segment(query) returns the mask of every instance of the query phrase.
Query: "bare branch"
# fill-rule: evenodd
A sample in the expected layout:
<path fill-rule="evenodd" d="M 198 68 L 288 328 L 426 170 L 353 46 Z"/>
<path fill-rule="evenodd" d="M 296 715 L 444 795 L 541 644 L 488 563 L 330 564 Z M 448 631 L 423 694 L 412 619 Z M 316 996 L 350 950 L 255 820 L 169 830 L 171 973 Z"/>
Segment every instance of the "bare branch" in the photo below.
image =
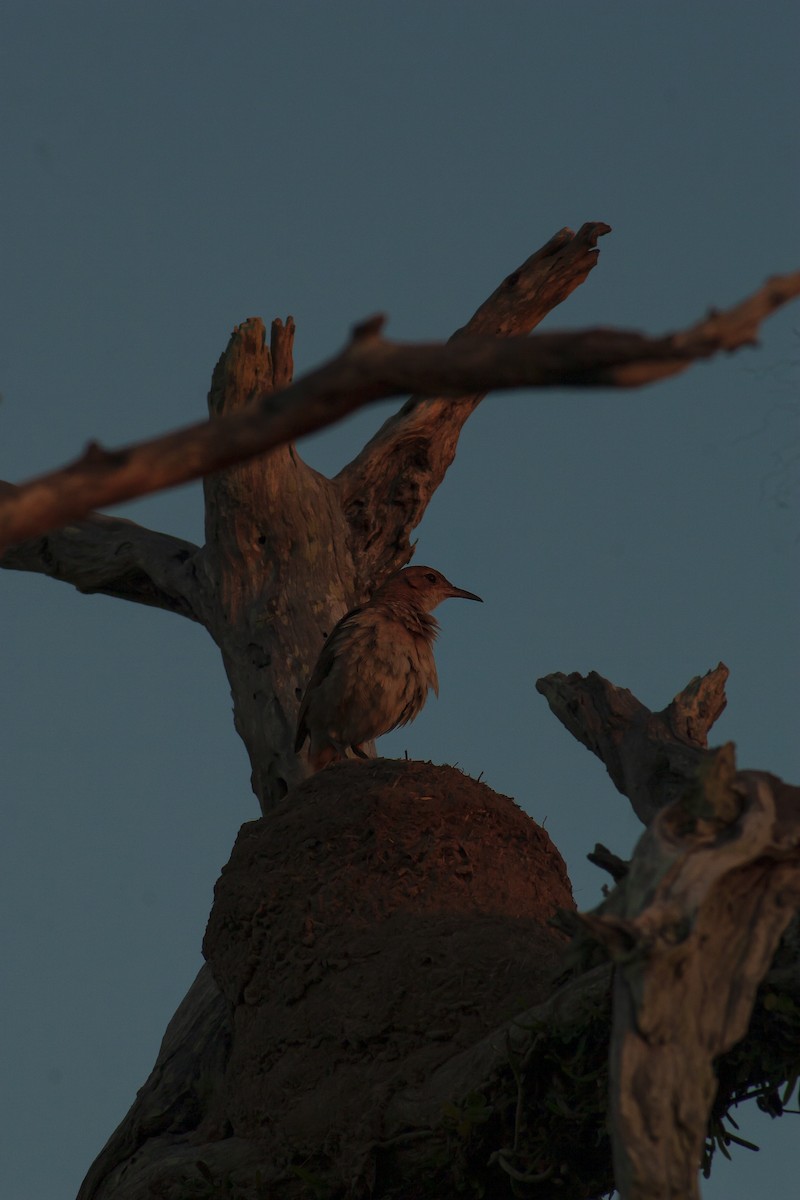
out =
<path fill-rule="evenodd" d="M 627 690 L 613 685 L 594 672 L 587 675 L 554 673 L 537 681 L 536 688 L 546 698 L 554 714 L 576 738 L 602 760 L 617 789 L 629 798 L 635 813 L 645 825 L 664 807 L 694 787 L 700 763 L 713 761 L 715 754 L 707 750 L 706 734 L 725 707 L 724 685 L 729 673 L 723 663 L 715 669 L 695 679 L 660 713 L 651 712 Z"/>
<path fill-rule="evenodd" d="M 146 528 L 128 520 L 95 513 L 82 520 L 42 537 L 26 541 L 10 549 L 0 560 L 1 568 L 39 573 L 70 584 L 84 594 L 98 593 L 170 611 L 197 621 L 202 621 L 198 582 L 193 569 L 198 547 L 192 543 Z M 0 497 L 13 495 L 19 490 L 12 485 L 0 482 Z"/>
<path fill-rule="evenodd" d="M 0 502 L 0 547 L 6 547 L 81 517 L 94 508 L 172 486 L 245 459 L 323 427 L 376 400 L 410 391 L 457 397 L 488 390 L 527 387 L 634 387 L 677 373 L 694 361 L 753 342 L 759 321 L 800 293 L 799 272 L 769 281 L 750 298 L 727 313 L 716 313 L 683 332 L 654 339 L 638 333 L 608 330 L 555 334 L 508 340 L 461 337 L 446 345 L 406 345 L 389 343 L 376 334 L 355 338 L 335 359 L 279 393 L 268 396 L 250 409 L 108 453 L 94 444 L 78 462 L 23 485 L 13 499 Z"/>
<path fill-rule="evenodd" d="M 596 843 L 594 851 L 587 854 L 587 859 L 592 863 L 610 874 L 615 883 L 619 883 L 627 874 L 630 866 L 629 861 L 623 859 L 611 851 L 601 843 Z"/>
<path fill-rule="evenodd" d="M 659 812 L 640 841 L 625 880 L 597 912 L 580 918 L 591 934 L 606 945 L 616 962 L 610 1066 L 611 1126 L 617 1188 L 626 1200 L 662 1200 L 667 1196 L 699 1197 L 697 1169 L 717 1088 L 714 1061 L 745 1036 L 759 985 L 769 970 L 780 938 L 800 904 L 800 792 L 763 772 L 738 772 L 727 747 L 722 748 L 711 766 L 699 760 L 694 789 Z M 697 818 L 700 807 L 715 814 L 715 822 Z"/>
<path fill-rule="evenodd" d="M 398 413 L 391 416 L 357 456 L 336 478 L 343 510 L 356 536 L 352 540 L 362 580 L 368 588 L 411 558 L 410 536 L 453 460 L 462 426 L 487 393 L 479 391 L 452 400 L 432 394 L 412 396 Z M 584 280 L 598 262 L 597 239 L 611 230 L 605 223 L 586 223 L 577 234 L 565 227 L 508 277 L 479 308 L 467 324 L 453 335 L 450 342 L 468 335 L 506 338 L 530 333 L 552 309 L 565 300 Z"/>

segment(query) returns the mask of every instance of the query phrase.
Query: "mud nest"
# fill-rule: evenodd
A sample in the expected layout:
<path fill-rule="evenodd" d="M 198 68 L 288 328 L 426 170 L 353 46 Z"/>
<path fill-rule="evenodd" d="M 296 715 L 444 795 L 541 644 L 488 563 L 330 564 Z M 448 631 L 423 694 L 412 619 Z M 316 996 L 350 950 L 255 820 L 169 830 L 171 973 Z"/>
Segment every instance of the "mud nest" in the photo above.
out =
<path fill-rule="evenodd" d="M 271 1174 L 301 1161 L 326 1162 L 344 1183 L 369 1174 L 370 1149 L 388 1135 L 384 1119 L 388 1103 L 404 1091 L 420 1090 L 438 1066 L 549 994 L 564 938 L 547 923 L 558 908 L 575 907 L 563 860 L 543 829 L 510 800 L 453 768 L 390 760 L 335 765 L 304 783 L 265 818 L 244 825 L 218 884 L 203 948 L 217 983 L 232 1008 L 233 1041 L 225 1079 L 214 1100 L 216 1126 L 262 1147 Z"/>

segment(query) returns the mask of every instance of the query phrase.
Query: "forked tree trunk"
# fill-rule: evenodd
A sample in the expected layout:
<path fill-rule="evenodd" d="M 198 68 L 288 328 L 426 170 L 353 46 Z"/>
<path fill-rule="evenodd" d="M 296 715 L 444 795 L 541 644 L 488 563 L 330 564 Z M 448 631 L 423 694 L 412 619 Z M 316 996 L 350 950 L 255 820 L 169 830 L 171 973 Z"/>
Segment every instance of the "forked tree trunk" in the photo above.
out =
<path fill-rule="evenodd" d="M 208 961 L 168 1027 L 155 1069 L 83 1182 L 79 1200 L 332 1195 L 412 1199 L 470 1194 L 591 1197 L 612 1186 L 612 1146 L 618 1186 L 629 1200 L 693 1196 L 705 1131 L 752 1082 L 772 1091 L 790 1066 L 765 1052 L 763 1027 L 742 1044 L 727 1089 L 715 1097 L 713 1061 L 742 1037 L 779 938 L 800 900 L 796 881 L 800 818 L 797 792 L 763 774 L 735 773 L 730 754 L 706 750 L 706 734 L 724 702 L 720 672 L 694 682 L 660 715 L 600 679 L 554 676 L 539 682 L 556 714 L 603 762 L 648 828 L 630 868 L 601 852 L 620 883 L 597 913 L 576 917 L 561 859 L 545 835 L 508 800 L 448 769 L 401 763 L 341 764 L 312 779 L 292 748 L 300 693 L 326 636 L 339 617 L 412 556 L 410 536 L 455 455 L 458 435 L 484 391 L 452 398 L 453 379 L 490 379 L 497 346 L 460 340 L 467 334 L 504 338 L 526 334 L 589 275 L 605 225 L 562 231 L 502 282 L 442 353 L 416 348 L 423 379 L 441 379 L 450 396 L 414 395 L 334 480 L 304 465 L 293 446 L 260 433 L 261 409 L 290 423 L 293 322 L 273 322 L 270 345 L 257 318 L 237 328 L 214 373 L 209 401 L 212 424 L 180 439 L 109 455 L 95 447 L 78 465 L 24 490 L 1 485 L 0 530 L 26 529 L 32 538 L 5 552 L 2 566 L 42 572 L 77 587 L 167 609 L 203 624 L 220 648 L 263 819 L 244 828 L 218 889 L 205 945 Z M 675 372 L 700 357 L 746 343 L 767 313 L 800 290 L 800 276 L 773 281 L 740 306 L 662 340 L 598 330 L 515 348 L 497 380 L 631 386 Z M 206 540 L 203 548 L 101 513 L 73 521 L 105 480 L 110 500 L 189 477 L 224 461 L 226 468 L 205 478 Z M 395 379 L 403 358 L 368 325 L 345 353 L 296 391 L 297 403 L 325 407 L 325 380 L 337 383 L 337 412 L 385 393 L 382 370 Z M 611 1142 L 605 1126 L 611 968 L 595 961 L 597 941 L 616 963 L 610 1080 Z M 800 1000 L 800 960 L 791 945 L 773 978 L 784 997 Z M 558 986 L 552 975 L 565 938 L 549 924 L 557 909 L 575 937 L 572 965 Z M 273 448 L 239 463 L 228 440 L 237 418 L 235 444 Z M 61 513 L 65 528 L 33 538 L 45 512 Z"/>
<path fill-rule="evenodd" d="M 302 689 L 328 631 L 358 598 L 348 527 L 333 483 L 303 463 L 291 445 L 204 478 L 206 544 L 198 555 L 198 569 L 206 585 L 204 622 L 220 649 L 231 686 L 235 724 L 250 756 L 253 789 L 264 811 L 309 773 L 306 761 L 295 756 L 293 747 L 297 708 Z M 284 387 L 291 379 L 294 324 L 273 322 L 270 347 L 265 344 L 263 323 L 251 320 L 237 330 L 215 371 L 208 403 L 212 419 L 247 408 L 256 399 Z"/>

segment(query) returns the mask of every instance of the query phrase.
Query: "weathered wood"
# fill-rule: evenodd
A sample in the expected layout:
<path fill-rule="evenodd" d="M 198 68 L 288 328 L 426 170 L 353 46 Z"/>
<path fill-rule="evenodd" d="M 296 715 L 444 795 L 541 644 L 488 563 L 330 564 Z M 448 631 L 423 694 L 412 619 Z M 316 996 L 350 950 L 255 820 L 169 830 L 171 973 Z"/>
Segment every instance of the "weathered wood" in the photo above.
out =
<path fill-rule="evenodd" d="M 663 339 L 610 330 L 519 338 L 586 278 L 596 259 L 596 240 L 608 227 L 598 224 L 560 233 L 502 284 L 447 346 L 397 346 L 381 338 L 379 320 L 361 325 L 339 357 L 291 385 L 293 324 L 274 323 L 269 349 L 260 320 L 237 327 L 213 377 L 209 423 L 109 455 L 95 446 L 76 465 L 0 497 L 0 540 L 17 543 L 0 565 L 48 574 L 79 587 L 161 607 L 204 623 L 221 649 L 232 690 L 236 725 L 251 755 L 254 788 L 266 812 L 303 778 L 306 768 L 291 752 L 296 708 L 311 666 L 336 619 L 411 555 L 409 537 L 452 458 L 460 427 L 489 387 L 635 386 L 676 372 L 698 359 L 752 342 L 760 320 L 800 291 L 800 274 L 773 280 L 740 305 Z M 620 1178 L 631 1197 L 654 1196 L 652 1128 L 675 1149 L 675 1163 L 658 1165 L 670 1186 L 688 1186 L 708 1111 L 710 1051 L 739 1036 L 778 935 L 795 903 L 793 876 L 781 874 L 793 860 L 797 838 L 792 792 L 769 777 L 742 773 L 733 780 L 732 753 L 706 749 L 706 732 L 724 705 L 724 667 L 691 684 L 659 715 L 598 677 L 553 676 L 539 685 L 564 723 L 600 757 L 649 829 L 617 890 L 582 925 L 617 958 L 614 1070 L 615 1145 Z M 607 969 L 574 970 L 564 989 L 510 1023 L 506 1013 L 490 1035 L 441 1060 L 419 1086 L 396 1089 L 386 1108 L 381 1145 L 395 1174 L 382 1193 L 393 1200 L 427 1180 L 441 1200 L 459 1183 L 431 1174 L 430 1152 L 475 1165 L 508 1196 L 516 1183 L 555 1176 L 562 1195 L 589 1196 L 609 1186 L 611 1178 L 600 1087 L 607 1020 L 598 998 L 607 984 Z M 208 973 L 201 973 L 168 1030 L 154 1073 L 87 1179 L 81 1199 L 143 1200 L 166 1179 L 182 1179 L 203 1164 L 222 1187 L 229 1174 L 252 1182 L 261 1151 L 218 1119 L 230 1069 L 230 1013 Z M 86 510 L 213 471 L 206 481 L 206 546 L 198 547 Z M 404 391 L 417 393 L 333 482 L 303 464 L 289 441 L 378 398 Z M 712 1010 L 689 1032 L 659 1001 L 660 989 L 672 986 L 672 1008 L 683 1008 L 673 989 L 681 971 L 699 996 L 710 977 L 727 1005 L 712 1029 Z M 735 965 L 709 955 L 711 977 L 695 950 L 730 918 L 736 904 L 748 935 Z M 458 1122 L 460 1144 L 442 1110 L 454 1100 L 468 1109 L 483 1088 L 489 1115 Z M 587 1125 L 557 1089 L 580 1074 L 587 1066 Z M 782 986 L 800 991 L 800 951 L 792 941 L 781 958 Z M 699 1058 L 695 1079 L 675 1073 L 674 1047 Z M 667 1124 L 681 1104 L 695 1125 L 685 1137 Z M 559 1094 L 561 1125 L 547 1124 L 554 1110 L 550 1086 Z M 570 1061 L 560 1076 L 559 1053 L 571 1038 Z M 745 895 L 734 891 L 742 871 L 749 875 Z M 71 519 L 74 523 L 42 538 L 42 531 Z M 592 1054 L 588 1065 L 580 1058 L 588 1037 Z M 300 1178 L 281 1196 L 306 1190 Z M 649 1100 L 660 1089 L 671 1101 Z M 270 1163 L 271 1179 L 286 1167 Z"/>
<path fill-rule="evenodd" d="M 115 503 L 194 479 L 275 447 L 323 427 L 376 400 L 412 391 L 419 394 L 473 398 L 491 390 L 527 387 L 636 387 L 676 374 L 695 361 L 753 343 L 759 324 L 776 309 L 800 293 L 799 272 L 770 280 L 745 301 L 725 312 L 716 313 L 682 332 L 654 339 L 635 332 L 605 329 L 507 339 L 462 336 L 446 345 L 401 345 L 383 340 L 374 323 L 364 326 L 337 357 L 298 382 L 223 421 L 198 424 L 148 442 L 108 452 L 94 443 L 78 462 L 23 485 L 15 497 L 0 502 L 0 550 L 82 516 L 99 504 Z"/>
<path fill-rule="evenodd" d="M 730 786 L 745 803 L 740 817 L 712 834 L 706 821 L 687 819 L 686 807 L 678 802 L 658 815 L 635 859 L 635 876 L 624 889 L 624 908 L 590 920 L 591 932 L 609 945 L 616 964 L 611 1050 L 611 1108 L 616 1184 L 624 1200 L 667 1200 L 699 1196 L 698 1169 L 717 1085 L 713 1061 L 739 1041 L 748 1029 L 757 990 L 770 966 L 780 938 L 800 904 L 800 793 L 782 795 L 768 775 L 751 771 L 730 779 Z"/>
<path fill-rule="evenodd" d="M 79 587 L 167 608 L 203 623 L 219 646 L 231 686 L 235 723 L 250 756 L 252 784 L 263 810 L 307 774 L 307 763 L 295 756 L 293 746 L 296 715 L 302 691 L 327 634 L 345 611 L 369 597 L 379 579 L 375 571 L 403 564 L 412 553 L 407 533 L 418 522 L 453 453 L 458 430 L 467 416 L 468 402 L 456 426 L 448 426 L 446 411 L 425 417 L 428 443 L 448 440 L 447 456 L 416 465 L 411 486 L 407 456 L 391 455 L 381 463 L 380 488 L 392 501 L 381 510 L 380 531 L 353 522 L 341 479 L 332 482 L 304 464 L 291 443 L 283 443 L 205 477 L 206 543 L 202 549 L 100 513 L 8 550 L 0 566 L 41 571 Z M 209 445 L 224 448 L 230 423 L 247 422 L 275 405 L 291 420 L 299 402 L 291 384 L 294 323 L 274 321 L 268 348 L 263 323 L 255 318 L 236 328 L 216 368 L 209 397 L 210 421 L 200 427 Z M 576 237 L 563 230 L 497 289 L 472 318 L 479 330 L 503 333 L 528 327 L 583 280 L 596 259 L 593 240 L 608 227 L 593 224 Z M 346 368 L 360 378 L 360 357 L 376 338 L 376 328 L 361 330 L 343 358 Z M 84 463 L 90 488 L 103 474 L 103 453 L 94 448 Z M 181 448 L 168 436 L 172 464 L 197 462 L 191 442 Z M 309 394 L 324 414 L 329 402 L 313 383 Z M 19 501 L 22 490 L 6 484 L 6 494 Z M 323 367 L 321 383 L 338 377 Z M 232 461 L 227 452 L 216 463 Z"/>
<path fill-rule="evenodd" d="M 139 525 L 129 520 L 95 513 L 79 521 L 9 549 L 0 560 L 0 567 L 43 574 L 53 579 L 68 583 L 84 594 L 102 594 L 164 609 L 197 621 L 201 619 L 198 609 L 198 587 L 195 569 L 199 547 L 189 542 Z M 14 485 L 0 482 L 0 497 L 19 491 Z"/>
<path fill-rule="evenodd" d="M 206 541 L 197 568 L 208 584 L 205 624 L 221 651 L 232 692 L 235 725 L 249 752 L 252 785 L 263 811 L 309 773 L 306 761 L 294 755 L 293 741 L 300 694 L 326 636 L 342 614 L 357 601 L 355 574 L 347 545 L 347 529 L 331 482 L 307 466 L 289 443 L 204 479 Z M 208 402 L 213 427 L 291 383 L 294 324 L 290 318 L 285 325 L 273 321 L 269 348 L 261 320 L 251 320 L 236 329 L 215 370 Z"/>
<path fill-rule="evenodd" d="M 411 554 L 410 535 L 420 521 L 430 499 L 453 460 L 461 427 L 486 395 L 482 390 L 452 400 L 425 390 L 429 394 L 412 396 L 396 414 L 392 415 L 356 457 L 336 477 L 345 514 L 353 530 L 360 574 L 371 587 L 409 560 Z M 611 231 L 606 223 L 587 223 L 576 233 L 564 228 L 506 278 L 462 328 L 453 333 L 449 343 L 468 337 L 510 338 L 528 334 L 587 277 L 598 261 L 597 239 Z M 405 521 L 398 524 L 398 505 Z"/>
<path fill-rule="evenodd" d="M 465 896 L 468 926 L 477 908 L 498 892 L 498 862 L 504 877 L 530 876 L 529 903 L 535 903 L 544 867 L 517 830 L 520 817 L 474 783 L 442 768 L 381 762 L 341 764 L 305 783 L 294 799 L 242 831 L 239 847 L 220 884 L 206 944 L 227 1003 L 204 970 L 170 1026 L 152 1076 L 88 1178 L 79 1200 L 146 1200 L 149 1188 L 192 1179 L 198 1163 L 207 1164 L 215 1179 L 253 1187 L 257 1170 L 281 1200 L 302 1196 L 285 1156 L 313 1154 L 314 1178 L 337 1187 L 352 1170 L 352 1196 L 370 1179 L 374 1197 L 430 1196 L 448 1200 L 461 1194 L 453 1163 L 472 1171 L 498 1200 L 525 1179 L 557 1180 L 557 1194 L 588 1199 L 608 1189 L 613 1178 L 602 1095 L 608 1026 L 609 965 L 579 965 L 585 953 L 578 943 L 570 976 L 544 1000 L 505 1019 L 471 1044 L 437 1048 L 429 1069 L 404 1086 L 372 1000 L 359 1015 L 349 1000 L 320 1001 L 318 988 L 347 989 L 350 971 L 359 996 L 395 994 L 383 973 L 398 954 L 397 937 L 425 938 L 424 925 L 463 920 L 456 897 Z M 800 899 L 800 795 L 765 773 L 734 771 L 730 752 L 705 750 L 707 730 L 724 705 L 723 668 L 689 684 L 663 712 L 696 715 L 691 734 L 678 744 L 663 714 L 650 714 L 628 693 L 595 676 L 586 683 L 593 694 L 620 695 L 611 752 L 654 764 L 650 777 L 661 801 L 621 883 L 595 913 L 570 918 L 615 959 L 611 1102 L 616 1181 L 626 1200 L 675 1200 L 696 1195 L 697 1169 L 717 1084 L 711 1062 L 741 1037 L 779 937 Z M 267 1052 L 277 1054 L 286 1039 L 302 1060 L 303 1037 L 310 1038 L 305 1071 L 327 1073 L 325 1054 L 332 1050 L 337 1064 L 366 1053 L 369 1098 L 362 1123 L 330 1119 L 317 1104 L 314 1121 L 337 1133 L 326 1140 L 298 1117 L 287 1135 L 275 1098 L 284 1086 L 294 1111 L 304 1113 L 303 1089 L 292 1072 L 271 1079 L 259 1066 Z M 770 987 L 797 994 L 798 938 L 788 943 L 768 976 Z M 483 815 L 496 806 L 506 850 L 496 859 L 488 850 Z M 398 901 L 414 919 L 407 933 L 376 931 Z M 755 1041 L 738 1055 L 760 1081 L 763 1048 Z M 649 768 L 614 765 L 639 790 Z M 687 781 L 683 795 L 673 800 L 675 762 Z M 350 1014 L 341 1047 L 334 1036 L 339 1013 Z M 526 980 L 542 949 L 519 960 Z M 414 1025 L 401 1022 L 403 1036 L 415 1054 Z M 464 880 L 449 875 L 449 863 L 466 864 Z M 722 1109 L 739 1093 L 733 1089 L 715 1100 Z M 668 782 L 660 792 L 659 744 Z M 375 921 L 363 909 L 368 894 L 378 916 Z M 260 1111 L 273 1118 L 256 1136 Z M 312 998 L 308 1020 L 301 1013 L 307 991 Z M 473 840 L 485 860 L 478 875 Z M 694 787 L 687 762 L 695 754 Z"/>
<path fill-rule="evenodd" d="M 595 913 L 571 917 L 615 959 L 610 1109 L 616 1183 L 627 1200 L 673 1200 L 696 1195 L 698 1164 L 717 1084 L 712 1062 L 745 1033 L 758 983 L 766 976 L 780 935 L 800 899 L 800 794 L 764 773 L 735 773 L 729 752 L 704 749 L 709 726 L 724 706 L 723 667 L 687 685 L 665 710 L 686 735 L 675 758 L 674 731 L 662 714 L 650 714 L 628 693 L 595 676 L 585 681 L 587 694 L 616 702 L 615 728 L 607 747 L 635 793 L 643 787 L 643 763 L 651 762 L 656 813 L 618 887 Z M 270 1121 L 267 1141 L 252 1138 L 252 1113 L 276 1107 L 256 1099 L 264 1088 L 290 1086 L 294 1104 L 301 1104 L 302 1088 L 266 1078 L 257 1067 L 265 1046 L 279 1043 L 285 995 L 299 999 L 328 976 L 356 968 L 358 990 L 387 990 L 381 971 L 397 952 L 392 926 L 384 944 L 359 901 L 374 855 L 390 892 L 424 896 L 427 920 L 440 910 L 431 890 L 403 865 L 423 863 L 409 841 L 428 840 L 425 809 L 437 791 L 449 798 L 458 776 L 441 791 L 445 769 L 379 762 L 368 768 L 352 762 L 319 775 L 269 820 L 243 829 L 236 865 L 225 872 L 207 942 L 227 1003 L 203 971 L 166 1034 L 155 1071 L 87 1179 L 79 1200 L 146 1200 L 151 1185 L 192 1179 L 198 1163 L 208 1164 L 214 1178 L 252 1187 L 257 1170 L 282 1199 L 302 1194 L 284 1165 L 289 1144 L 307 1155 L 305 1116 L 285 1145 L 281 1122 Z M 386 1055 L 385 1043 L 368 1037 L 370 1120 L 344 1147 L 342 1129 L 313 1163 L 318 1179 L 341 1183 L 342 1163 L 355 1171 L 354 1196 L 378 1163 L 384 1164 L 374 1196 L 435 1195 L 439 1200 L 460 1194 L 449 1173 L 430 1169 L 441 1156 L 471 1164 L 499 1199 L 523 1178 L 557 1178 L 559 1195 L 588 1198 L 606 1191 L 613 1179 L 598 1090 L 608 1027 L 609 966 L 576 966 L 584 953 L 578 945 L 570 978 L 539 1004 L 509 1017 L 471 1045 L 455 1045 L 414 1083 L 397 1087 L 391 1055 L 379 1059 L 391 1068 L 377 1091 L 375 1049 Z M 464 840 L 477 821 L 472 792 L 447 802 L 452 822 L 464 810 L 464 833 L 443 833 L 439 808 L 433 870 L 454 851 L 474 876 L 476 861 Z M 796 936 L 779 955 L 768 982 L 790 996 L 800 988 Z M 315 1047 L 305 1070 L 325 1070 L 319 1024 L 350 1005 L 331 1001 L 309 1023 Z M 338 925 L 329 918 L 349 897 L 361 931 L 343 938 L 348 954 L 332 948 Z M 447 867 L 439 920 L 457 919 L 455 880 Z M 276 971 L 291 974 L 293 961 L 304 983 L 276 986 Z M 498 886 L 491 855 L 481 887 L 490 896 Z M 546 865 L 522 853 L 533 883 Z M 311 872 L 295 894 L 280 878 Z M 237 1051 L 231 1068 L 231 1012 L 237 1013 Z M 663 792 L 656 744 L 669 767 Z M 758 1043 L 746 1051 L 760 1080 Z M 386 791 L 368 799 L 370 774 Z M 461 1111 L 462 1131 L 453 1143 L 452 1120 Z M 682 773 L 684 792 L 671 801 L 677 773 Z M 800 1048 L 786 1041 L 787 1070 Z M 397 825 L 393 804 L 414 816 Z M 509 835 L 516 846 L 519 835 L 511 809 Z M 396 786 L 408 775 L 417 791 Z M 723 1110 L 736 1090 L 715 1100 Z M 582 689 L 577 676 L 571 676 L 572 696 Z M 348 806 L 331 803 L 347 793 Z"/>
<path fill-rule="evenodd" d="M 616 964 L 610 1061 L 611 1123 L 616 1185 L 624 1200 L 674 1200 L 699 1197 L 698 1168 L 718 1086 L 713 1063 L 746 1034 L 758 988 L 771 966 L 780 938 L 800 905 L 800 794 L 764 772 L 736 772 L 730 745 L 711 752 L 705 748 L 708 728 L 725 706 L 723 666 L 693 682 L 661 713 L 652 714 L 631 695 L 596 676 L 551 676 L 536 685 L 571 732 L 602 759 L 618 788 L 629 796 L 638 815 L 652 818 L 620 883 L 596 912 L 580 918 L 588 933 L 606 946 Z"/>
<path fill-rule="evenodd" d="M 554 714 L 574 736 L 603 761 L 614 784 L 620 792 L 628 797 L 637 816 L 646 826 L 664 805 L 681 796 L 695 780 L 699 753 L 706 749 L 708 731 L 724 709 L 726 702 L 724 687 L 729 672 L 723 663 L 713 670 L 692 680 L 663 711 L 654 714 L 625 689 L 616 687 L 593 671 L 587 676 L 554 673 L 537 681 L 537 690 L 545 696 Z"/>

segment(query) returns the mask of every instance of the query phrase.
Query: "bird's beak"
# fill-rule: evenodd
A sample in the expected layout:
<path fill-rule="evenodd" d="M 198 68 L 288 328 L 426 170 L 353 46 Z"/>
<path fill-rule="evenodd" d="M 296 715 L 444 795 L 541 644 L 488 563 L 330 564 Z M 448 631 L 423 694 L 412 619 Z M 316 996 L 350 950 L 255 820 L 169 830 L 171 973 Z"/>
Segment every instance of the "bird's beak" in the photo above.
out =
<path fill-rule="evenodd" d="M 469 591 L 452 586 L 449 593 L 449 598 L 463 598 L 479 602 L 483 602 L 481 597 Z"/>

